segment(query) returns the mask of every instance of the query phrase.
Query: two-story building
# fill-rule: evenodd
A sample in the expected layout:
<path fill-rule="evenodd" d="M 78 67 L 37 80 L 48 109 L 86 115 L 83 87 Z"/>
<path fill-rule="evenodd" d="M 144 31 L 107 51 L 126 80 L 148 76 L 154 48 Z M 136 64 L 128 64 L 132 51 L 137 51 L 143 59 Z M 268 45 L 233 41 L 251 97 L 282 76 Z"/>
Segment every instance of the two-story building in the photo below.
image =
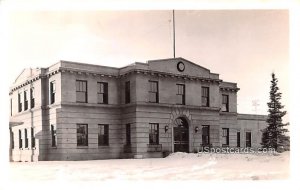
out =
<path fill-rule="evenodd" d="M 61 61 L 47 68 L 31 69 L 24 69 L 10 89 L 10 124 L 11 140 L 10 155 L 12 161 L 63 160 L 82 160 L 120 158 L 137 158 L 160 157 L 169 152 L 195 152 L 204 147 L 260 147 L 261 129 L 266 127 L 266 116 L 237 114 L 237 93 L 239 89 L 236 83 L 222 81 L 218 74 L 182 58 L 174 58 L 148 61 L 147 63 L 135 63 L 122 68 L 117 68 L 65 61 Z"/>

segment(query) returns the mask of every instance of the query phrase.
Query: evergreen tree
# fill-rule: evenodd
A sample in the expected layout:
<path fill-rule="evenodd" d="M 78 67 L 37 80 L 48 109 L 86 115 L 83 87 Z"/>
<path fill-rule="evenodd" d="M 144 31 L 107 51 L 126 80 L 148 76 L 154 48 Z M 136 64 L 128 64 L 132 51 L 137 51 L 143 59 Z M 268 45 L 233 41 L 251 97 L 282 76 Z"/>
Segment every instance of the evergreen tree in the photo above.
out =
<path fill-rule="evenodd" d="M 268 115 L 267 122 L 268 126 L 261 132 L 263 132 L 262 137 L 262 141 L 261 145 L 265 148 L 275 148 L 276 151 L 280 146 L 284 146 L 288 138 L 285 134 L 285 133 L 289 131 L 283 127 L 288 125 L 288 123 L 283 124 L 282 119 L 286 114 L 286 111 L 283 111 L 284 106 L 280 103 L 281 98 L 281 94 L 279 91 L 279 87 L 277 86 L 278 80 L 275 76 L 274 72 L 273 74 L 272 72 L 272 76 L 270 92 L 270 102 L 267 103 L 269 109 L 268 110 L 269 114 Z"/>

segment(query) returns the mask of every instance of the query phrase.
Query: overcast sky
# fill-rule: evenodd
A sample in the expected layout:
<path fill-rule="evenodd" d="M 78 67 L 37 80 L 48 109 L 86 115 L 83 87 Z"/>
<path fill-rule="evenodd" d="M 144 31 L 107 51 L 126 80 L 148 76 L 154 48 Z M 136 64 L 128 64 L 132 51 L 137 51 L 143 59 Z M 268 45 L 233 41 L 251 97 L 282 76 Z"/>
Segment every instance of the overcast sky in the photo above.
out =
<path fill-rule="evenodd" d="M 172 27 L 171 22 L 172 10 L 164 11 L 158 11 L 19 11 L 11 12 L 8 16 L 8 35 L 7 59 L 9 67 L 9 81 L 11 85 L 23 68 L 47 67 L 61 60 L 65 60 L 118 67 L 124 66 L 137 61 L 143 62 L 154 59 L 171 58 L 173 54 L 172 49 Z M 232 82 L 236 82 L 241 90 L 238 93 L 238 113 L 255 113 L 252 101 L 257 99 L 259 104 L 257 113 L 267 114 L 267 103 L 269 96 L 271 73 L 275 72 L 279 80 L 280 90 L 283 94 L 283 104 L 288 105 L 288 74 L 289 52 L 289 14 L 287 10 L 208 10 L 186 11 L 175 10 L 176 28 L 176 57 L 181 57 L 207 68 L 212 72 L 219 73 L 222 80 Z"/>

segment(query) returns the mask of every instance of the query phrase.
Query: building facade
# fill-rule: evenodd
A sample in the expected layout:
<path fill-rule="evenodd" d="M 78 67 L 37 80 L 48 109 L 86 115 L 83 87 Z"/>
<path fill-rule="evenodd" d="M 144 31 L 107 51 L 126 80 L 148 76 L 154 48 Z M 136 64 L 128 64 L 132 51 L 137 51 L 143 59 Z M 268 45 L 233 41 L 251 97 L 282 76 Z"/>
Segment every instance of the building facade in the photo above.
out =
<path fill-rule="evenodd" d="M 10 153 L 11 161 L 66 160 L 88 160 L 97 159 L 162 157 L 171 152 L 196 152 L 205 147 L 251 147 L 255 148 L 260 147 L 261 131 L 266 125 L 266 116 L 237 114 L 237 93 L 239 89 L 236 83 L 222 81 L 218 74 L 182 58 L 174 58 L 148 61 L 147 63 L 135 63 L 122 68 L 117 68 L 65 61 L 61 61 L 47 68 L 33 69 L 24 69 L 10 89 L 10 134 L 11 138 Z"/>

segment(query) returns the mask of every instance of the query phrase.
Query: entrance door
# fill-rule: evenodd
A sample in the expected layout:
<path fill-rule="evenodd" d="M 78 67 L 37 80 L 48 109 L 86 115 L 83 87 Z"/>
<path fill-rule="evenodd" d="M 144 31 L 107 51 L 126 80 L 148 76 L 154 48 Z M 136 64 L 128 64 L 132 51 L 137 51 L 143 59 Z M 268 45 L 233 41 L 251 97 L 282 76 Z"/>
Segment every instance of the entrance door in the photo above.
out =
<path fill-rule="evenodd" d="M 175 120 L 174 135 L 174 152 L 189 152 L 189 135 L 188 124 L 186 119 L 182 117 L 180 117 Z"/>

